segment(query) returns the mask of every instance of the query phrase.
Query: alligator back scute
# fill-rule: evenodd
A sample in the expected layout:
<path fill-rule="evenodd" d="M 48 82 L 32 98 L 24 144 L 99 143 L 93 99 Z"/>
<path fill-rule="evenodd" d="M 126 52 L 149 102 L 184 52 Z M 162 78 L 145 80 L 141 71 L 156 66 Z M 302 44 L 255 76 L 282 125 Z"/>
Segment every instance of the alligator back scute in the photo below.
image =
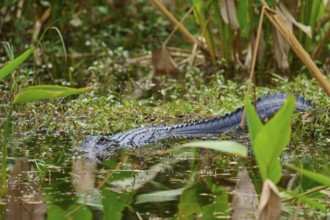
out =
<path fill-rule="evenodd" d="M 304 96 L 302 96 L 296 95 L 296 111 L 306 111 L 310 109 L 310 108 L 314 108 L 314 106 L 311 100 L 306 100 Z"/>

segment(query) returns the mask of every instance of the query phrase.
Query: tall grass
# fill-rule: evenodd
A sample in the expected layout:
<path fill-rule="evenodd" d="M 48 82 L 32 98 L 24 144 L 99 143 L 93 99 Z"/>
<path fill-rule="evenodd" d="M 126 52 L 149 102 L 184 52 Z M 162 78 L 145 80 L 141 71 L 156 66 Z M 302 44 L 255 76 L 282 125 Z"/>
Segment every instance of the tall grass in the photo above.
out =
<path fill-rule="evenodd" d="M 194 9 L 194 15 L 196 22 L 200 27 L 200 31 L 199 35 L 203 36 L 213 65 L 218 65 L 217 61 L 220 59 L 225 59 L 234 67 L 240 66 L 244 68 L 243 62 L 249 66 L 251 61 L 247 53 L 249 48 L 254 48 L 256 29 L 259 19 L 262 4 L 258 1 L 233 1 L 224 0 L 220 1 L 200 1 L 196 0 L 192 2 Z M 325 13 L 324 5 L 323 1 L 311 1 L 313 0 L 304 1 L 301 7 L 297 2 L 297 5 L 281 3 L 270 0 L 267 3 L 275 10 L 283 10 L 279 14 L 289 21 L 295 19 L 294 23 L 294 34 L 299 36 L 300 41 L 309 54 L 313 52 L 313 47 L 319 43 L 320 33 L 316 32 L 316 28 L 319 21 Z M 264 45 L 260 50 L 265 52 L 259 55 L 259 66 L 265 68 L 273 68 L 273 62 L 266 62 L 272 60 L 277 62 L 279 68 L 288 68 L 283 64 L 283 57 L 288 57 L 284 62 L 290 62 L 289 68 L 292 70 L 296 69 L 297 62 L 288 55 L 289 51 L 285 51 L 282 44 L 276 44 L 274 37 L 271 33 L 275 31 L 267 19 L 263 25 L 263 37 L 261 41 Z M 280 51 L 281 57 L 276 59 L 272 57 L 273 53 L 265 50 L 273 50 L 276 52 Z M 309 38 L 307 34 L 307 27 L 310 27 L 314 32 L 313 38 Z"/>
<path fill-rule="evenodd" d="M 12 129 L 11 128 L 11 121 L 13 109 L 13 107 L 12 103 L 9 103 L 8 111 L 6 119 L 4 132 L 3 136 L 2 151 L 2 160 L 1 175 L 0 194 L 2 198 L 7 195 L 7 177 L 6 173 L 7 163 L 7 146 L 9 138 L 10 138 Z M 0 69 L 0 80 L 4 79 L 4 78 L 10 74 L 22 63 L 33 53 L 34 48 L 30 48 L 27 50 L 21 55 L 15 59 L 14 58 L 13 52 L 10 47 L 9 44 L 5 44 L 8 55 L 8 57 L 12 60 L 6 65 Z M 12 83 L 11 86 L 10 90 L 13 91 L 13 86 L 16 86 Z"/>
<path fill-rule="evenodd" d="M 324 1 L 318 0 L 304 0 L 306 1 L 302 1 L 302 6 L 301 6 L 299 19 L 302 23 L 311 27 L 313 31 L 313 38 L 308 38 L 303 32 L 299 33 L 299 40 L 307 51 L 312 52 L 313 48 L 311 47 L 315 46 L 315 43 L 318 43 L 317 36 L 320 34 L 316 32 L 316 27 L 318 23 L 318 22 L 324 14 L 325 12 Z"/>
<path fill-rule="evenodd" d="M 12 114 L 14 109 L 13 105 L 23 103 L 34 101 L 54 98 L 68 96 L 81 93 L 91 89 L 91 87 L 77 89 L 66 87 L 50 85 L 31 86 L 24 89 L 17 94 L 16 95 L 17 87 L 15 82 L 16 74 L 13 74 L 12 73 L 27 59 L 28 59 L 33 52 L 35 52 L 35 47 L 29 47 L 26 51 L 16 58 L 14 58 L 14 54 L 12 48 L 9 43 L 4 43 L 5 48 L 9 57 L 10 61 L 0 69 L 0 80 L 4 80 L 8 75 L 12 74 L 12 80 L 10 84 L 10 99 L 13 99 L 9 103 L 8 111 L 3 135 L 2 152 L 2 159 L 0 193 L 1 198 L 4 198 L 7 194 L 7 176 L 6 172 L 7 166 L 7 147 L 12 131 L 13 131 L 11 123 Z M 42 34 L 40 38 L 37 40 L 39 45 L 46 31 L 53 29 L 58 33 L 64 49 L 64 53 L 66 56 L 66 51 L 64 43 L 63 38 L 59 30 L 55 27 L 51 27 L 46 29 Z"/>
<path fill-rule="evenodd" d="M 18 50 L 23 50 L 26 44 L 32 43 L 30 36 L 26 35 L 20 40 L 13 37 L 32 29 L 33 35 L 38 32 L 35 27 L 39 25 L 41 33 L 48 26 L 56 25 L 64 35 L 63 40 L 68 45 L 69 57 L 69 65 L 75 67 L 77 63 L 82 64 L 80 68 L 88 68 L 99 57 L 118 46 L 123 46 L 127 49 L 132 50 L 143 48 L 151 50 L 157 47 L 166 36 L 168 25 L 152 6 L 149 0 L 131 1 L 127 5 L 119 2 L 79 1 L 58 2 L 52 5 L 33 0 L 23 2 L 23 7 L 19 7 L 18 2 L 2 2 L 0 6 L 6 18 L 2 27 L 3 39 L 12 39 L 12 44 L 17 45 Z M 259 0 L 236 1 L 223 0 L 219 1 L 209 0 L 203 1 L 195 0 L 190 2 L 178 1 L 171 3 L 171 9 L 175 16 L 183 10 L 192 6 L 195 12 L 187 20 L 195 19 L 196 23 L 189 23 L 187 29 L 191 31 L 194 36 L 203 36 L 205 40 L 209 53 L 207 60 L 215 66 L 219 66 L 219 61 L 224 59 L 230 64 L 232 76 L 238 70 L 245 69 L 244 64 L 246 60 L 248 48 L 253 47 L 255 35 L 255 28 L 260 16 L 261 4 Z M 313 31 L 313 39 L 309 38 L 297 28 L 293 28 L 295 35 L 299 35 L 299 40 L 309 54 L 319 44 L 326 25 L 321 27 L 321 31 L 316 31 L 322 16 L 327 12 L 324 7 L 324 0 L 307 0 L 301 1 L 301 5 L 294 6 L 298 16 L 295 20 L 311 27 Z M 44 54 L 43 58 L 53 65 L 52 77 L 70 79 L 72 73 L 65 71 L 66 67 L 63 63 L 62 55 L 55 42 L 56 36 L 49 33 L 46 37 L 50 40 L 44 43 L 52 54 Z M 272 50 L 273 42 L 270 23 L 266 22 L 263 26 L 265 47 L 266 52 L 259 67 L 274 68 L 274 62 L 266 62 L 274 59 Z M 290 70 L 300 70 L 300 63 L 289 57 Z M 83 72 L 72 77 L 81 81 L 88 79 L 88 74 Z M 173 44 L 180 45 L 184 39 L 175 37 Z M 267 0 L 268 4 L 274 9 L 277 1 Z M 49 16 L 42 18 L 47 10 L 51 10 Z M 324 53 L 318 60 L 325 60 L 326 56 Z M 21 13 L 12 14 L 12 11 L 20 11 Z M 234 25 L 236 21 L 239 26 Z"/>

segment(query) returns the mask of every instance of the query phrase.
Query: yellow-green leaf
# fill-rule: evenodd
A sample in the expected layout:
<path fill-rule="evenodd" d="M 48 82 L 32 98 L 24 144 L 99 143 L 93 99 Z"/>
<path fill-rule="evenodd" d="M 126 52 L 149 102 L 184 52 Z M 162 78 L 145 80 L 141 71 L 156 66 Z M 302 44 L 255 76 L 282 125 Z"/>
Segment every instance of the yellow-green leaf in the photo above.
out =
<path fill-rule="evenodd" d="M 158 191 L 150 193 L 138 195 L 137 197 L 136 204 L 146 203 L 149 202 L 149 203 L 160 202 L 170 201 L 177 200 L 177 197 L 180 196 L 185 189 L 186 188 L 180 188 L 178 189 L 168 190 Z"/>
<path fill-rule="evenodd" d="M 49 85 L 41 85 L 37 86 L 31 86 L 21 91 L 15 98 L 13 102 L 14 104 L 25 103 L 30 101 L 34 101 L 48 99 L 67 96 L 81 93 L 91 89 L 91 87 L 82 88 L 78 89 L 68 87 Z"/>
<path fill-rule="evenodd" d="M 275 184 L 278 183 L 281 178 L 282 174 L 282 168 L 278 158 L 283 150 L 288 144 L 290 140 L 291 134 L 291 119 L 295 106 L 295 95 L 290 95 L 282 107 L 270 121 L 266 125 L 262 125 L 260 120 L 257 114 L 253 108 L 249 101 L 246 101 L 247 117 L 248 126 L 253 145 L 254 152 L 260 171 L 263 180 L 264 182 L 267 178 L 273 181 Z"/>
<path fill-rule="evenodd" d="M 248 153 L 248 149 L 244 146 L 239 143 L 232 141 L 200 141 L 196 142 L 193 142 L 189 143 L 179 146 L 179 150 L 181 148 L 187 147 L 198 148 L 203 148 L 210 149 L 227 153 L 243 157 L 246 157 Z"/>
<path fill-rule="evenodd" d="M 311 171 L 296 167 L 289 165 L 288 167 L 294 170 L 299 172 L 309 178 L 324 185 L 329 186 L 330 186 L 330 179 L 329 177 L 322 174 L 316 173 Z"/>
<path fill-rule="evenodd" d="M 33 53 L 34 49 L 34 47 L 27 49 L 23 54 L 22 54 L 18 57 L 10 62 L 2 68 L 0 70 L 0 81 L 8 75 L 22 63 Z"/>
<path fill-rule="evenodd" d="M 256 111 L 251 103 L 248 99 L 245 99 L 246 107 L 246 118 L 249 132 L 252 143 L 254 142 L 255 138 L 261 129 L 262 129 L 263 125 Z"/>

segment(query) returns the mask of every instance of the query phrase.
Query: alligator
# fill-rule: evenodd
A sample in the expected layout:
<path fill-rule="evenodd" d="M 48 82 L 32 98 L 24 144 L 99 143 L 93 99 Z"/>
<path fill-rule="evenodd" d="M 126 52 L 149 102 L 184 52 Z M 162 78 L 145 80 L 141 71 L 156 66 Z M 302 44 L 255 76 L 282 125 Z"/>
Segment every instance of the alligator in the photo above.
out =
<path fill-rule="evenodd" d="M 206 120 L 197 121 L 184 124 L 178 124 L 171 126 L 165 126 L 143 127 L 118 133 L 111 136 L 88 136 L 82 146 L 76 149 L 77 152 L 86 154 L 86 157 L 92 160 L 102 161 L 106 160 L 112 156 L 121 148 L 141 147 L 158 141 L 170 138 L 177 138 L 181 137 L 188 138 L 201 138 L 205 139 L 211 136 L 218 135 L 230 131 L 237 131 L 245 129 L 246 125 L 242 129 L 240 126 L 241 119 L 243 112 L 243 106 L 232 113 Z M 256 109 L 259 116 L 262 120 L 272 117 L 281 107 L 289 94 L 282 93 L 275 93 L 264 96 L 258 99 L 255 104 Z M 305 97 L 300 95 L 296 95 L 295 111 L 307 111 L 313 106 L 311 100 L 305 100 Z"/>

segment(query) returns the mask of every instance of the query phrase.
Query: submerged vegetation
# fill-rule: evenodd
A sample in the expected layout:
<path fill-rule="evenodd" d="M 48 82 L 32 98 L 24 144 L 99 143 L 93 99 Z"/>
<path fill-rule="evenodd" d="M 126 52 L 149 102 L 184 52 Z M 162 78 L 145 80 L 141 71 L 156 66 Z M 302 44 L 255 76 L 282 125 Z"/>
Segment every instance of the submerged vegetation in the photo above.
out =
<path fill-rule="evenodd" d="M 327 219 L 330 213 L 329 193 L 330 181 L 330 108 L 329 59 L 330 43 L 329 1 L 314 0 L 294 1 L 203 1 L 195 0 L 188 3 L 183 1 L 131 0 L 101 2 L 84 0 L 53 3 L 49 1 L 5 1 L 0 2 L 1 26 L 0 70 L 1 178 L 1 219 L 16 219 L 28 216 L 35 219 L 146 219 L 164 218 L 187 219 L 193 218 L 258 219 L 300 218 Z M 109 159 L 100 163 L 85 160 L 84 155 L 75 155 L 68 153 L 81 144 L 88 135 L 108 135 L 142 126 L 166 125 L 216 117 L 231 112 L 245 105 L 248 131 L 241 133 L 230 132 L 220 135 L 217 141 L 168 140 L 140 148 L 122 149 Z M 266 123 L 261 122 L 249 100 L 273 92 L 286 92 L 303 95 L 313 103 L 314 108 L 307 112 L 293 113 L 294 99 L 291 95 L 280 111 Z"/>

